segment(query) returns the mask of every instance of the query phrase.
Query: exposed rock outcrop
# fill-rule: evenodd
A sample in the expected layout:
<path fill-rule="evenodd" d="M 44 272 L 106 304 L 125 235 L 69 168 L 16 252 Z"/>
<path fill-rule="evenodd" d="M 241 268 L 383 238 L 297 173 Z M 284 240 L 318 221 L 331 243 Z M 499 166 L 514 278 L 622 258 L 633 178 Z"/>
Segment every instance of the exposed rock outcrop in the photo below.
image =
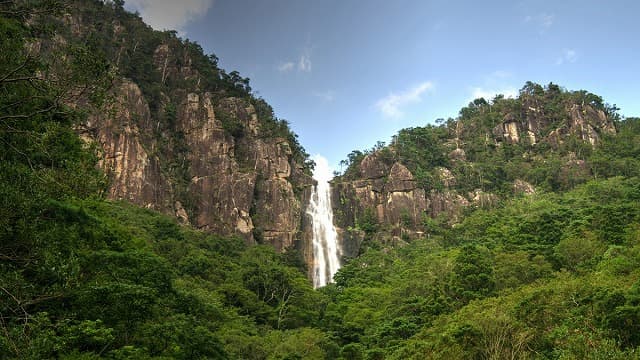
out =
<path fill-rule="evenodd" d="M 448 154 L 448 158 L 452 161 L 466 161 L 466 153 L 463 149 L 459 148 L 457 148 L 453 150 Z"/>
<path fill-rule="evenodd" d="M 168 201 L 171 197 L 171 186 L 161 170 L 160 159 L 149 150 L 154 149 L 155 143 L 145 143 L 145 132 L 151 124 L 151 117 L 148 104 L 144 98 L 140 89 L 134 82 L 124 80 L 114 87 L 113 101 L 102 111 L 93 113 L 81 129 L 84 138 L 96 142 L 101 149 L 102 157 L 99 164 L 105 171 L 109 179 L 108 196 L 113 199 L 123 199 L 141 206 L 158 209 L 165 209 L 171 206 Z"/>
<path fill-rule="evenodd" d="M 531 184 L 525 181 L 520 179 L 516 179 L 513 184 L 513 190 L 515 195 L 519 194 L 530 195 L 535 193 L 535 187 Z"/>
<path fill-rule="evenodd" d="M 200 75 L 192 66 L 190 57 L 166 44 L 161 44 L 155 49 L 153 61 L 163 83 L 185 83 L 191 86 L 171 88 L 168 93 L 161 93 L 155 110 L 151 110 L 145 94 L 135 82 L 120 78 L 112 90 L 112 100 L 106 108 L 94 112 L 81 130 L 85 139 L 98 144 L 102 154 L 101 167 L 105 169 L 110 181 L 107 195 L 112 199 L 121 199 L 175 216 L 182 222 L 203 230 L 225 235 L 236 234 L 250 243 L 261 242 L 270 244 L 280 251 L 296 246 L 304 252 L 310 251 L 304 243 L 303 215 L 309 198 L 309 187 L 314 183 L 304 166 L 295 160 L 290 143 L 283 137 L 263 132 L 260 119 L 253 105 L 246 98 L 232 97 L 200 90 Z"/>
<path fill-rule="evenodd" d="M 505 115 L 504 120 L 493 128 L 493 135 L 497 141 L 514 144 L 523 142 L 529 145 L 534 145 L 542 140 L 556 146 L 563 142 L 566 137 L 572 135 L 592 145 L 596 145 L 600 139 L 600 133 L 615 133 L 615 126 L 602 110 L 598 110 L 589 105 L 579 104 L 566 105 L 565 110 L 569 118 L 562 126 L 553 129 L 545 135 L 545 131 L 552 127 L 554 119 L 546 116 L 542 110 L 534 106 L 526 106 L 525 111 L 525 116 L 518 120 L 511 114 Z"/>
<path fill-rule="evenodd" d="M 419 187 L 412 173 L 405 166 L 398 162 L 388 165 L 374 153 L 366 156 L 360 164 L 360 174 L 367 177 L 356 180 L 338 180 L 333 182 L 333 192 L 332 196 L 336 223 L 344 240 L 345 253 L 348 257 L 356 255 L 364 235 L 361 229 L 365 222 L 375 221 L 383 231 L 388 233 L 388 240 L 395 244 L 402 243 L 404 239 L 408 239 L 423 236 L 425 231 L 424 226 L 425 217 L 435 217 L 443 213 L 454 223 L 462 214 L 462 209 L 473 202 L 454 191 L 446 189 L 439 191 L 434 189 L 428 192 Z M 440 167 L 438 174 L 444 182 L 451 185 L 455 184 L 455 179 L 448 169 Z M 473 194 L 479 205 L 496 200 L 490 194 Z"/>

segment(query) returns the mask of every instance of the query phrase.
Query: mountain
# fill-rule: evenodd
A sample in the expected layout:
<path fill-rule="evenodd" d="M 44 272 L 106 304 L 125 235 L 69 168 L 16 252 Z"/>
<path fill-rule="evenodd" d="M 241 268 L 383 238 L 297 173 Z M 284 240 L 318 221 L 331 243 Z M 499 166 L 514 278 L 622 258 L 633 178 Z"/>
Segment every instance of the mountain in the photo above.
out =
<path fill-rule="evenodd" d="M 303 217 L 313 184 L 310 174 L 313 165 L 285 121 L 276 118 L 269 104 L 253 95 L 246 79 L 218 68 L 215 55 L 206 56 L 198 45 L 178 38 L 174 32 L 155 32 L 136 15 L 124 11 L 122 1 L 8 1 L 0 4 L 0 250 L 1 323 L 0 358 L 237 358 L 250 354 L 266 340 L 275 349 L 282 339 L 319 334 L 303 328 L 318 310 L 319 299 L 306 277 Z M 227 333 L 222 341 L 216 332 Z M 272 336 L 268 341 L 262 327 Z"/>
<path fill-rule="evenodd" d="M 268 243 L 281 250 L 292 246 L 299 237 L 301 219 L 312 183 L 308 157 L 285 121 L 276 118 L 272 109 L 264 100 L 252 95 L 248 80 L 235 72 L 227 73 L 218 67 L 215 55 L 205 55 L 199 45 L 177 38 L 174 32 L 154 32 L 131 14 L 117 16 L 123 10 L 114 4 L 106 4 L 96 11 L 94 7 L 81 6 L 66 18 L 68 28 L 77 29 L 77 34 L 82 40 L 101 33 L 103 38 L 97 40 L 106 56 L 122 76 L 116 78 L 111 93 L 113 100 L 105 113 L 102 109 L 90 116 L 83 131 L 103 149 L 103 167 L 110 178 L 109 199 L 126 199 L 136 204 L 178 216 L 182 222 L 204 230 L 224 234 L 238 234 L 251 243 Z"/>
<path fill-rule="evenodd" d="M 114 2 L 90 1 L 72 1 L 60 17 L 40 19 L 57 27 L 53 38 L 40 38 L 37 44 L 45 56 L 71 44 L 85 45 L 109 64 L 109 84 L 102 105 L 87 108 L 88 118 L 78 127 L 84 140 L 97 146 L 100 158 L 99 166 L 108 178 L 107 199 L 126 200 L 134 204 L 175 216 L 183 223 L 212 233 L 241 236 L 249 244 L 261 243 L 270 244 L 280 251 L 296 248 L 308 254 L 309 250 L 303 241 L 303 216 L 313 182 L 310 175 L 312 166 L 306 153 L 284 120 L 277 119 L 271 107 L 262 99 L 252 94 L 248 79 L 242 77 L 235 71 L 228 73 L 218 67 L 216 55 L 206 55 L 198 44 L 178 38 L 175 32 L 155 32 L 137 16 L 124 11 L 121 4 Z M 81 96 L 69 102 L 70 106 L 83 105 L 87 101 Z"/>
<path fill-rule="evenodd" d="M 614 105 L 608 105 L 598 96 L 585 91 L 567 91 L 554 84 L 544 86 L 527 82 L 516 98 L 477 99 L 461 110 L 458 118 L 437 121 L 435 125 L 400 130 L 388 146 L 382 143 L 367 151 L 353 151 L 343 163 L 347 169 L 332 181 L 334 210 L 348 260 L 335 277 L 335 287 L 328 290 L 333 300 L 323 316 L 342 345 L 343 358 L 404 359 L 559 359 L 638 358 L 639 342 L 633 334 L 638 325 L 638 262 L 640 211 L 640 118 L 620 118 Z"/>
<path fill-rule="evenodd" d="M 369 151 L 353 151 L 342 164 L 347 167 L 344 173 L 333 180 L 333 205 L 337 224 L 342 230 L 351 256 L 358 255 L 360 242 L 374 233 L 380 242 L 399 244 L 427 235 L 437 223 L 452 225 L 459 222 L 470 209 L 498 207 L 512 197 L 550 191 L 565 191 L 589 180 L 621 174 L 637 176 L 637 162 L 629 155 L 637 153 L 637 146 L 630 144 L 624 153 L 614 154 L 607 150 L 625 141 L 633 141 L 637 119 L 621 119 L 615 106 L 604 103 L 602 98 L 586 91 L 568 91 L 553 83 L 543 86 L 528 81 L 515 99 L 498 96 L 494 100 L 477 99 L 461 110 L 457 119 L 439 120 L 439 124 L 401 130 L 387 147 L 382 142 Z M 630 162 L 622 165 L 621 157 Z"/>
<path fill-rule="evenodd" d="M 461 110 L 458 117 L 398 132 L 391 144 L 349 154 L 344 172 L 332 180 L 332 205 L 345 256 L 332 284 L 314 290 L 309 279 L 309 265 L 314 262 L 306 210 L 314 183 L 310 175 L 313 165 L 285 121 L 276 118 L 270 106 L 252 92 L 248 79 L 218 67 L 216 58 L 174 32 L 157 32 L 123 9 L 123 1 L 0 1 L 0 358 L 5 359 L 542 359 L 635 359 L 640 351 L 640 118 L 620 118 L 617 107 L 586 91 L 568 91 L 556 85 L 525 84 L 517 98 L 477 99 Z"/>

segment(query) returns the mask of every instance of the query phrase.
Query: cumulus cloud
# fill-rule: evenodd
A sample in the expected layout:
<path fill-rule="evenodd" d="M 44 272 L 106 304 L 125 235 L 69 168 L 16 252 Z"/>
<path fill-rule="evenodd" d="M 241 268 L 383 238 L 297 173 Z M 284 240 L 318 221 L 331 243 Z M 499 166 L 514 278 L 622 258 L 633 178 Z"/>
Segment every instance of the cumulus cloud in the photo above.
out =
<path fill-rule="evenodd" d="M 213 4 L 214 0 L 184 0 L 180 1 L 170 0 L 126 0 L 127 8 L 131 8 L 139 12 L 142 18 L 155 29 L 162 30 L 177 30 L 179 33 L 184 34 L 184 28 L 187 24 L 204 16 Z"/>
<path fill-rule="evenodd" d="M 433 88 L 433 83 L 429 82 L 423 82 L 423 83 L 399 93 L 392 93 L 376 102 L 375 106 L 385 117 L 392 118 L 399 118 L 403 116 L 402 108 L 407 105 L 414 103 L 418 103 L 422 101 L 422 95 Z"/>
<path fill-rule="evenodd" d="M 577 58 L 577 53 L 575 50 L 571 49 L 565 49 L 562 54 L 556 61 L 556 65 L 561 65 L 565 63 L 572 63 L 576 62 Z"/>

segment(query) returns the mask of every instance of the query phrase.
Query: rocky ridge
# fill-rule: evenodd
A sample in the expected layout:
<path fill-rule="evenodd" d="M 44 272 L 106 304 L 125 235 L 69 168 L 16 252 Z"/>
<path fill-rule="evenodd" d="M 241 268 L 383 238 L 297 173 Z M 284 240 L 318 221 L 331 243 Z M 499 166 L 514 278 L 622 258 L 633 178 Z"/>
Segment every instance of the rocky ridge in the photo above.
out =
<path fill-rule="evenodd" d="M 343 235 L 348 256 L 356 256 L 365 237 L 363 222 L 374 222 L 381 231 L 374 232 L 378 242 L 400 244 L 418 237 L 429 236 L 429 220 L 437 218 L 454 225 L 462 216 L 465 209 L 471 207 L 487 208 L 497 205 L 505 196 L 478 188 L 471 191 L 463 191 L 458 185 L 459 180 L 452 170 L 456 167 L 475 168 L 474 162 L 468 159 L 466 153 L 474 149 L 465 148 L 465 139 L 461 139 L 461 135 L 470 130 L 459 120 L 444 147 L 449 167 L 435 166 L 430 173 L 435 182 L 433 187 L 420 186 L 413 173 L 399 160 L 393 144 L 385 149 L 368 153 L 356 166 L 356 171 L 349 176 L 338 176 L 333 183 L 334 210 L 337 225 Z M 592 147 L 596 146 L 603 134 L 615 134 L 616 130 L 613 121 L 603 111 L 586 104 L 568 104 L 566 108 L 567 119 L 559 122 L 532 106 L 527 106 L 522 115 L 516 117 L 510 113 L 505 114 L 500 122 L 486 136 L 485 142 L 497 149 L 503 146 L 518 145 L 532 150 L 541 144 L 557 149 L 570 138 L 576 138 Z M 584 161 L 577 158 L 575 153 L 570 152 L 561 158 L 564 163 L 560 171 L 568 177 L 577 175 L 590 176 L 589 170 Z M 511 179 L 511 195 L 529 195 L 536 192 L 535 186 L 524 179 Z M 389 151 L 393 155 L 390 160 Z"/>

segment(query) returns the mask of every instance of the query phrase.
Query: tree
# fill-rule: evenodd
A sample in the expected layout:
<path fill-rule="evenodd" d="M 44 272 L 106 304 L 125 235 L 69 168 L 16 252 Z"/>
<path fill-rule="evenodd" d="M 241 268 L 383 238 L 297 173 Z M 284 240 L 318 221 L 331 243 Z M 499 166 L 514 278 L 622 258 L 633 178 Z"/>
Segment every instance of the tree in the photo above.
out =
<path fill-rule="evenodd" d="M 456 257 L 453 271 L 455 275 L 454 282 L 454 287 L 456 295 L 461 303 L 466 303 L 471 300 L 488 296 L 493 293 L 495 286 L 491 261 L 491 255 L 487 249 L 476 245 L 466 245 L 461 248 L 460 253 Z"/>

